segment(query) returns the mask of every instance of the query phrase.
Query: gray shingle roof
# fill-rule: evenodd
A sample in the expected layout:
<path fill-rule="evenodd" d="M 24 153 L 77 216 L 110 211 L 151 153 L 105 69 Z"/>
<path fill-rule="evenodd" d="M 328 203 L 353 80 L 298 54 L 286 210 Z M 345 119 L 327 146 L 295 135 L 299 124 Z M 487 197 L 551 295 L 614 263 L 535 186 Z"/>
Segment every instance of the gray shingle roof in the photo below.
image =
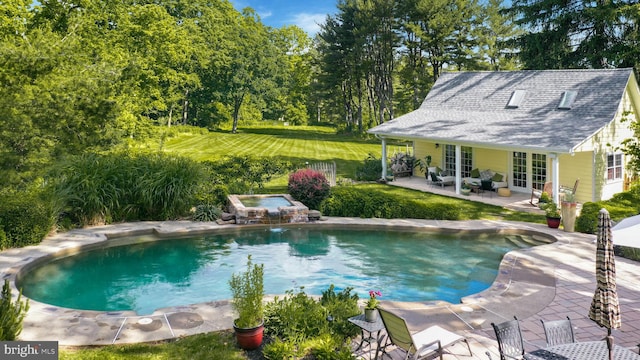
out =
<path fill-rule="evenodd" d="M 370 129 L 369 133 L 396 138 L 427 139 L 435 141 L 504 148 L 543 149 L 547 151 L 568 152 L 591 136 L 614 119 L 632 72 L 631 68 L 606 70 L 557 70 L 494 72 L 454 72 L 441 74 L 419 109 Z M 577 91 L 577 96 L 570 110 L 558 109 L 563 92 L 568 90 Z M 519 108 L 506 108 L 514 90 L 527 90 Z"/>

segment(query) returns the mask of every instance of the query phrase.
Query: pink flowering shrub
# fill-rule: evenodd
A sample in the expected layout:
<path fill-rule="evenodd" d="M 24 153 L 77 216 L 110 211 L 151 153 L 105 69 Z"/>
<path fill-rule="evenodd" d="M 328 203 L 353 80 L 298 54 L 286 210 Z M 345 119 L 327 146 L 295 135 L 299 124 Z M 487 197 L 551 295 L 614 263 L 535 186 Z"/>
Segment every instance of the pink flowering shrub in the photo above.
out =
<path fill-rule="evenodd" d="M 288 182 L 288 192 L 292 197 L 301 202 L 311 209 L 318 209 L 321 203 L 330 193 L 330 186 L 326 178 L 323 173 L 310 169 L 301 169 L 290 175 Z"/>

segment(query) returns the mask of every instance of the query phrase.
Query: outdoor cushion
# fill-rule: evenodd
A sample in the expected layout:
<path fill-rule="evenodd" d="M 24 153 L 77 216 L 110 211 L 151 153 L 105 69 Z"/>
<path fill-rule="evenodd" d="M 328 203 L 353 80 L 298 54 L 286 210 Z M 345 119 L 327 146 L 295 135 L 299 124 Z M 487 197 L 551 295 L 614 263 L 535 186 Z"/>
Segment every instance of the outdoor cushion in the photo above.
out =
<path fill-rule="evenodd" d="M 481 178 L 479 169 L 476 168 L 471 171 L 470 176 L 472 178 Z"/>
<path fill-rule="evenodd" d="M 493 173 L 492 171 L 487 169 L 480 172 L 480 178 L 483 180 L 487 180 L 492 178 L 493 177 Z"/>
<path fill-rule="evenodd" d="M 497 182 L 501 182 L 503 179 L 503 175 L 499 174 L 500 173 L 495 173 L 493 177 L 490 179 Z"/>

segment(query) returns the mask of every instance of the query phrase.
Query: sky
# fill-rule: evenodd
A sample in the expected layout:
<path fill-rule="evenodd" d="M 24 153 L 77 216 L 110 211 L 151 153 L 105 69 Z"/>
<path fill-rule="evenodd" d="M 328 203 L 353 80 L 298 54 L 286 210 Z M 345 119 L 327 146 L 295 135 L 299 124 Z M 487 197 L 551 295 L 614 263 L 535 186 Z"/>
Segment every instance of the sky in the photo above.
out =
<path fill-rule="evenodd" d="M 325 22 L 327 14 L 335 14 L 336 8 L 337 0 L 230 0 L 236 10 L 241 11 L 246 7 L 250 7 L 254 9 L 260 17 L 263 24 L 276 28 L 280 28 L 287 25 L 295 25 L 306 31 L 312 38 L 320 29 L 318 24 Z"/>

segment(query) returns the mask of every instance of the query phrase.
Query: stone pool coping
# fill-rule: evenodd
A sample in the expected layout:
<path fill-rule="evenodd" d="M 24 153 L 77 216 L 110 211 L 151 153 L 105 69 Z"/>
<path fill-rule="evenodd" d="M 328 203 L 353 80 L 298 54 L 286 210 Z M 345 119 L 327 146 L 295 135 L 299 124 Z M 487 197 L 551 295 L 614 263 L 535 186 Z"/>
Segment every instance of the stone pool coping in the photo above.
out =
<path fill-rule="evenodd" d="M 340 226 L 394 228 L 442 231 L 484 231 L 492 229 L 499 232 L 528 231 L 555 238 L 556 242 L 527 249 L 509 252 L 502 260 L 498 276 L 489 289 L 462 299 L 460 305 L 441 301 L 431 302 L 399 302 L 383 301 L 381 305 L 393 309 L 406 316 L 411 327 L 419 328 L 423 322 L 445 324 L 451 329 L 463 331 L 490 327 L 490 323 L 504 321 L 517 313 L 521 318 L 535 314 L 543 309 L 554 299 L 556 286 L 553 266 L 549 266 L 536 255 L 543 252 L 562 252 L 577 244 L 591 244 L 595 236 L 561 231 L 540 224 L 500 221 L 439 221 L 435 220 L 336 218 L 329 217 L 310 225 L 323 227 Z M 228 300 L 157 309 L 153 314 L 140 316 L 131 311 L 107 312 L 78 310 L 59 307 L 30 300 L 30 308 L 24 321 L 20 340 L 56 341 L 65 346 L 98 345 L 160 341 L 184 336 L 232 328 L 233 313 Z M 211 222 L 176 221 L 172 222 L 142 222 L 118 224 L 75 230 L 50 236 L 39 245 L 0 252 L 0 277 L 10 280 L 14 297 L 19 293 L 14 284 L 19 271 L 36 265 L 54 254 L 70 255 L 91 248 L 124 243 L 119 238 L 126 236 L 152 234 L 160 236 L 184 236 L 219 231 L 232 231 L 249 227 L 265 227 L 261 225 L 240 226 L 236 225 L 221 225 Z M 293 228 L 309 226 L 305 224 L 292 224 Z"/>

